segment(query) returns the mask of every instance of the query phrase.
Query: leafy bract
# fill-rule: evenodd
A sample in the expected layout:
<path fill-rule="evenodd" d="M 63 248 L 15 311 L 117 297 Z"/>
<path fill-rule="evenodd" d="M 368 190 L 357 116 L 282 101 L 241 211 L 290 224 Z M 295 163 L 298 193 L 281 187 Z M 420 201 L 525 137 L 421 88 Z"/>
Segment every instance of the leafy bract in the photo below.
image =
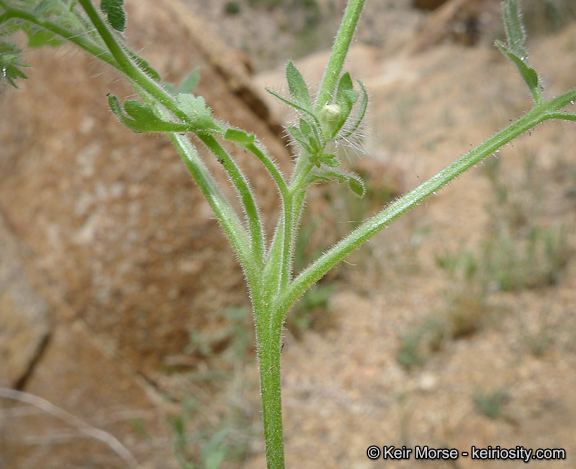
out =
<path fill-rule="evenodd" d="M 346 138 L 356 131 L 363 120 L 367 110 L 368 102 L 368 94 L 366 89 L 363 83 L 359 79 L 357 81 L 362 91 L 362 100 L 359 106 L 354 123 L 341 134 L 341 138 Z"/>
<path fill-rule="evenodd" d="M 101 0 L 101 8 L 102 12 L 106 14 L 109 23 L 115 31 L 124 32 L 126 25 L 126 14 L 123 8 L 124 0 Z"/>
<path fill-rule="evenodd" d="M 293 101 L 306 110 L 311 110 L 311 101 L 307 85 L 303 77 L 299 71 L 290 60 L 285 71 L 291 97 Z"/>
<path fill-rule="evenodd" d="M 359 94 L 353 90 L 353 83 L 349 73 L 344 73 L 339 82 L 336 94 L 336 103 L 340 108 L 340 116 L 334 131 L 334 137 L 342 127 L 350 115 L 354 103 L 358 100 Z"/>
<path fill-rule="evenodd" d="M 294 139 L 296 141 L 309 153 L 313 153 L 313 149 L 310 142 L 310 138 L 304 135 L 302 131 L 297 127 L 293 126 L 289 126 L 287 129 Z"/>

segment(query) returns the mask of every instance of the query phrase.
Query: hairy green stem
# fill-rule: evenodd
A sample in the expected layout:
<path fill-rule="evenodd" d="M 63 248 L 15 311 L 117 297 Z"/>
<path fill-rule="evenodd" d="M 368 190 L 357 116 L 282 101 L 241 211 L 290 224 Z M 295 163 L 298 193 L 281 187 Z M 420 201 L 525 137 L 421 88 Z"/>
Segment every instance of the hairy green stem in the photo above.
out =
<path fill-rule="evenodd" d="M 170 139 L 188 170 L 193 177 L 216 216 L 231 243 L 248 280 L 256 283 L 255 274 L 257 268 L 254 264 L 248 236 L 239 218 L 231 207 L 230 203 L 226 198 L 202 161 L 188 138 L 178 133 L 169 134 Z"/>
<path fill-rule="evenodd" d="M 270 304 L 253 305 L 256 319 L 256 326 L 261 392 L 267 463 L 267 469 L 284 469 L 285 465 L 284 458 L 284 445 L 282 415 L 281 380 L 280 358 L 281 354 L 281 338 L 282 322 L 277 322 L 278 315 L 272 313 Z"/>
<path fill-rule="evenodd" d="M 330 58 L 325 71 L 314 111 L 318 112 L 327 104 L 332 100 L 337 83 L 340 77 L 347 54 L 365 2 L 365 0 L 350 0 L 345 12 L 343 19 L 335 40 Z"/>
<path fill-rule="evenodd" d="M 264 259 L 264 238 L 263 225 L 261 221 L 258 207 L 248 183 L 245 177 L 235 162 L 213 136 L 206 134 L 198 134 L 198 137 L 215 156 L 220 159 L 222 164 L 229 175 L 242 201 L 248 223 L 251 236 L 251 249 L 253 256 L 258 264 L 263 265 Z"/>

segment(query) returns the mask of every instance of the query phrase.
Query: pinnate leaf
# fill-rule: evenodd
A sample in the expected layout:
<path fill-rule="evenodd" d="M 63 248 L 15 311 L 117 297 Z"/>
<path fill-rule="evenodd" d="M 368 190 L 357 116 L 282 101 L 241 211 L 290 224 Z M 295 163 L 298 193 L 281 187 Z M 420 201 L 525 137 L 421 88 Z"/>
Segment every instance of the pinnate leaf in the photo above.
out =
<path fill-rule="evenodd" d="M 101 8 L 102 12 L 106 14 L 109 23 L 116 31 L 123 32 L 126 26 L 126 14 L 123 8 L 124 0 L 101 0 Z"/>
<path fill-rule="evenodd" d="M 117 98 L 110 94 L 108 97 L 111 109 L 118 118 L 120 122 L 134 132 L 138 133 L 147 132 L 184 132 L 192 130 L 190 125 L 170 122 L 163 120 L 156 115 L 151 105 L 134 100 L 129 100 L 125 101 L 124 106 L 125 114 Z"/>
<path fill-rule="evenodd" d="M 21 69 L 29 66 L 20 62 L 21 53 L 21 49 L 14 44 L 10 43 L 0 42 L 0 85 L 5 79 L 13 86 L 17 89 L 16 80 L 19 79 L 25 79 L 28 77 Z"/>
<path fill-rule="evenodd" d="M 176 98 L 180 108 L 183 111 L 187 114 L 187 122 L 193 126 L 195 132 L 215 132 L 220 133 L 223 129 L 213 120 L 211 109 L 207 106 L 203 97 L 180 93 Z"/>

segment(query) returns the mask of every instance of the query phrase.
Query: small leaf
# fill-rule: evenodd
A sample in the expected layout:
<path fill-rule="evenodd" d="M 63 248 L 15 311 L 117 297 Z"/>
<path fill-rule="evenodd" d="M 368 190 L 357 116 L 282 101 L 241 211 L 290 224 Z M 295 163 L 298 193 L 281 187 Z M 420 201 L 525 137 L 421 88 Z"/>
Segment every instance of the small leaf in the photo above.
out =
<path fill-rule="evenodd" d="M 509 0 L 502 4 L 502 11 L 507 35 L 508 45 L 496 40 L 496 44 L 500 49 L 512 62 L 517 68 L 520 74 L 532 93 L 534 99 L 537 103 L 541 103 L 541 98 L 538 75 L 534 69 L 530 67 L 525 46 L 526 35 L 519 6 L 518 0 Z"/>
<path fill-rule="evenodd" d="M 353 106 L 359 98 L 359 93 L 353 90 L 353 84 L 349 73 L 345 73 L 340 79 L 336 96 L 336 103 L 340 106 L 341 110 L 340 118 L 336 127 L 334 135 L 339 132 L 342 127 L 349 117 Z"/>
<path fill-rule="evenodd" d="M 26 75 L 20 68 L 30 67 L 20 62 L 21 49 L 14 44 L 8 43 L 0 42 L 0 85 L 5 78 L 13 87 L 18 88 L 16 81 L 18 78 L 27 79 Z"/>
<path fill-rule="evenodd" d="M 109 23 L 116 31 L 123 32 L 126 26 L 126 14 L 123 8 L 124 0 L 101 0 L 101 8 L 102 12 L 106 14 Z"/>
<path fill-rule="evenodd" d="M 335 154 L 327 153 L 323 153 L 320 158 L 320 162 L 332 168 L 336 168 L 340 166 L 340 163 L 337 158 Z"/>
<path fill-rule="evenodd" d="M 304 119 L 300 119 L 299 124 L 302 134 L 309 138 L 312 138 L 313 136 L 314 131 L 311 125 Z"/>
<path fill-rule="evenodd" d="M 120 122 L 131 130 L 137 133 L 148 132 L 185 132 L 191 130 L 190 125 L 169 122 L 161 119 L 155 114 L 151 106 L 134 100 L 127 100 L 124 104 L 124 108 L 128 116 L 124 114 L 121 106 L 117 98 L 109 94 L 108 98 L 111 109 L 118 118 Z"/>
<path fill-rule="evenodd" d="M 200 97 L 189 94 L 184 94 L 180 93 L 176 98 L 181 110 L 187 114 L 187 122 L 191 124 L 194 128 L 194 131 L 205 132 L 215 132 L 219 133 L 224 130 L 213 120 L 211 109 L 207 106 L 203 97 Z"/>
<path fill-rule="evenodd" d="M 313 153 L 313 149 L 311 145 L 310 146 L 310 141 L 297 127 L 293 126 L 288 126 L 287 130 L 297 142 L 301 144 L 304 149 L 309 153 Z"/>
<path fill-rule="evenodd" d="M 207 442 L 203 445 L 200 451 L 202 461 L 203 461 L 205 469 L 219 469 L 224 461 L 228 451 L 228 447 L 223 444 L 228 432 L 226 428 L 218 432 Z"/>
<path fill-rule="evenodd" d="M 340 129 L 349 116 L 353 105 L 357 101 L 359 94 L 353 90 L 353 84 L 349 73 L 344 73 L 339 82 L 336 95 L 336 104 L 340 106 L 341 110 L 341 113 L 336 132 Z"/>
<path fill-rule="evenodd" d="M 286 76 L 292 100 L 299 105 L 307 110 L 311 110 L 311 101 L 307 85 L 303 77 L 291 61 L 289 61 L 286 70 Z"/>
<path fill-rule="evenodd" d="M 176 90 L 179 93 L 189 93 L 193 91 L 196 87 L 199 81 L 200 77 L 200 66 L 196 66 L 184 81 L 180 85 Z"/>
<path fill-rule="evenodd" d="M 527 64 L 527 61 L 523 60 L 515 54 L 512 51 L 499 41 L 497 41 L 497 44 L 500 49 L 514 64 L 517 68 L 522 77 L 534 95 L 534 91 L 538 91 L 538 87 L 539 81 L 538 76 L 536 71 Z"/>
<path fill-rule="evenodd" d="M 365 193 L 365 187 L 363 183 L 360 179 L 356 179 L 352 177 L 348 179 L 348 184 L 350 189 L 359 197 L 363 197 Z"/>

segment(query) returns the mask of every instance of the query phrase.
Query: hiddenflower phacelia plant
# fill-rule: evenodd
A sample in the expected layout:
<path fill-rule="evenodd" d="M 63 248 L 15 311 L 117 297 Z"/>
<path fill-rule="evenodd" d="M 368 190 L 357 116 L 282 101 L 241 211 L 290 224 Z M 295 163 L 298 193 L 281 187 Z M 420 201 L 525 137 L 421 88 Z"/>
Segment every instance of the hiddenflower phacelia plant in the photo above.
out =
<path fill-rule="evenodd" d="M 160 132 L 167 135 L 208 201 L 234 249 L 244 272 L 251 295 L 255 321 L 268 469 L 284 469 L 284 455 L 281 400 L 280 361 L 282 328 L 287 312 L 302 294 L 344 258 L 389 224 L 484 158 L 539 123 L 551 119 L 576 121 L 576 115 L 560 111 L 576 99 L 576 89 L 549 100 L 544 100 L 538 75 L 529 63 L 524 45 L 525 35 L 519 10 L 519 0 L 509 0 L 503 4 L 503 14 L 507 32 L 507 44 L 497 42 L 498 46 L 516 67 L 534 99 L 534 107 L 522 117 L 359 226 L 300 272 L 294 272 L 293 262 L 300 221 L 308 189 L 312 184 L 335 181 L 347 184 L 357 196 L 364 195 L 364 185 L 358 176 L 341 169 L 337 155 L 331 151 L 339 142 L 353 139 L 364 117 L 368 102 L 367 90 L 359 80 L 355 84 L 348 73 L 343 73 L 343 65 L 365 0 L 349 0 L 324 76 L 312 101 L 310 89 L 297 68 L 290 61 L 286 69 L 289 98 L 270 92 L 293 109 L 297 115 L 296 124 L 286 128 L 299 151 L 290 178 L 285 178 L 255 136 L 215 119 L 203 98 L 191 93 L 199 79 L 197 69 L 177 88 L 163 81 L 156 70 L 127 46 L 122 33 L 127 22 L 122 0 L 101 0 L 99 13 L 91 0 L 0 0 L 0 81 L 16 86 L 18 80 L 26 78 L 20 47 L 6 39 L 20 29 L 28 36 L 28 47 L 56 46 L 68 41 L 119 71 L 134 88 L 139 100 L 125 100 L 122 104 L 115 95 L 108 97 L 110 107 L 121 123 L 135 132 Z M 266 240 L 257 201 L 243 172 L 222 145 L 223 140 L 233 143 L 249 152 L 265 166 L 281 198 L 281 210 L 272 239 Z M 189 137 L 192 133 L 222 164 L 241 201 L 242 213 L 236 212 L 206 167 Z"/>

